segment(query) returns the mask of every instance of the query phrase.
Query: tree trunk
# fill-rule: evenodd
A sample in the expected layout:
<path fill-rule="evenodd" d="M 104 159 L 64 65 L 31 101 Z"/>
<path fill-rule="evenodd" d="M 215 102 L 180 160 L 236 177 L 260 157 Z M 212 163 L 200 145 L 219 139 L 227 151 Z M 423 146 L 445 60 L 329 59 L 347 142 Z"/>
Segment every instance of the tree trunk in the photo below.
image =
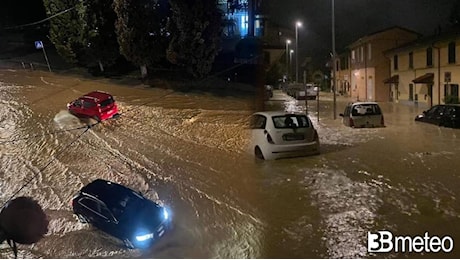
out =
<path fill-rule="evenodd" d="M 104 66 L 100 60 L 98 61 L 99 67 L 101 72 L 104 72 Z"/>
<path fill-rule="evenodd" d="M 146 65 L 142 65 L 140 66 L 141 74 L 142 82 L 144 83 L 147 78 L 148 73 L 147 71 L 147 67 Z"/>

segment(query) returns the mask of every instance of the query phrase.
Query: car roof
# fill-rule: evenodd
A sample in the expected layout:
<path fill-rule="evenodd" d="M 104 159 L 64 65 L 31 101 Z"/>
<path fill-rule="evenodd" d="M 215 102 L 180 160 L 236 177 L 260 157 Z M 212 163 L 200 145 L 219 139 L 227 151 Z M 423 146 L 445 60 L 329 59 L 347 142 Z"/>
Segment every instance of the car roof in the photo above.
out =
<path fill-rule="evenodd" d="M 82 188 L 81 191 L 88 194 L 98 198 L 108 204 L 115 201 L 119 198 L 123 198 L 136 192 L 131 189 L 120 184 L 115 183 L 107 180 L 97 179 Z M 139 195 L 140 199 L 142 197 Z"/>
<path fill-rule="evenodd" d="M 378 103 L 376 102 L 367 101 L 365 102 L 356 102 L 348 103 L 351 105 L 378 105 Z"/>
<path fill-rule="evenodd" d="M 277 111 L 262 111 L 252 114 L 255 115 L 262 115 L 268 117 L 278 116 L 291 115 L 306 115 L 303 113 L 295 112 Z"/>
<path fill-rule="evenodd" d="M 112 97 L 111 95 L 105 92 L 101 91 L 95 91 L 88 93 L 81 97 L 84 98 L 91 99 L 97 102 L 100 101 L 105 100 Z"/>

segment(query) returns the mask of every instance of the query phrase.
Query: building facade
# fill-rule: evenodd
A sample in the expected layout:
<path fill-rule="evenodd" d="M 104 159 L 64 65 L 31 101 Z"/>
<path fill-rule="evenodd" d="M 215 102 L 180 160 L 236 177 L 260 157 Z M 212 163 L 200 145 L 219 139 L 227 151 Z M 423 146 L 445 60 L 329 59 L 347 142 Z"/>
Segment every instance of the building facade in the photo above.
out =
<path fill-rule="evenodd" d="M 334 67 L 336 70 L 336 79 L 337 91 L 342 91 L 342 93 L 351 96 L 353 99 L 361 101 L 382 101 L 380 102 L 390 101 L 390 88 L 384 82 L 390 75 L 390 60 L 384 54 L 385 51 L 415 40 L 421 35 L 410 30 L 399 27 L 392 27 L 365 36 L 359 39 L 348 46 L 346 52 L 339 55 L 340 58 L 335 61 Z"/>
<path fill-rule="evenodd" d="M 390 87 L 392 100 L 398 102 L 428 106 L 429 107 L 436 104 L 458 102 L 459 96 L 460 72 L 460 30 L 457 29 L 433 36 L 417 40 L 415 42 L 386 51 L 385 54 L 391 61 L 390 70 L 392 75 L 384 82 Z"/>

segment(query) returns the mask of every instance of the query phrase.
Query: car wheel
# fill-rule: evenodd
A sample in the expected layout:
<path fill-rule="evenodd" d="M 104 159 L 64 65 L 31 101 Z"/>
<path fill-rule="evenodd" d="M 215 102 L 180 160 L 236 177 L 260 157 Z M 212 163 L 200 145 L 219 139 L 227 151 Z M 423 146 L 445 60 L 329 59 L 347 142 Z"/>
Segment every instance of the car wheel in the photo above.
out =
<path fill-rule="evenodd" d="M 257 146 L 255 149 L 255 157 L 259 159 L 264 160 L 264 157 L 262 152 L 261 149 Z"/>
<path fill-rule="evenodd" d="M 123 242 L 126 247 L 130 249 L 134 249 L 135 248 L 133 243 L 132 243 L 130 239 L 127 238 L 123 240 Z"/>
<path fill-rule="evenodd" d="M 80 214 L 76 214 L 78 219 L 80 223 L 88 223 L 88 221 L 84 216 Z"/>

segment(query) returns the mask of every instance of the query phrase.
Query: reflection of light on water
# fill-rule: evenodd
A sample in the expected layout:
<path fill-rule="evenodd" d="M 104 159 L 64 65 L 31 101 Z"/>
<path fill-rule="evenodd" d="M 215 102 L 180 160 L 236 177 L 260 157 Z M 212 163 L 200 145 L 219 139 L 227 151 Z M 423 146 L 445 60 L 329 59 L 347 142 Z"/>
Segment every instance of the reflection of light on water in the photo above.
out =
<path fill-rule="evenodd" d="M 319 169 L 314 172 L 308 172 L 305 176 L 303 183 L 312 191 L 311 195 L 314 201 L 324 218 L 324 237 L 325 243 L 328 250 L 329 257 L 336 258 L 350 258 L 365 257 L 367 253 L 365 242 L 367 231 L 372 229 L 375 223 L 376 212 L 382 202 L 377 196 L 378 191 L 370 185 L 364 182 L 357 182 L 352 180 L 347 177 L 345 172 L 341 171 L 323 169 Z"/>
<path fill-rule="evenodd" d="M 54 118 L 54 122 L 56 122 L 59 127 L 59 128 L 63 128 L 76 127 L 83 125 L 82 124 L 79 118 L 71 114 L 67 111 L 65 110 L 61 110 L 60 112 L 56 114 Z"/>

